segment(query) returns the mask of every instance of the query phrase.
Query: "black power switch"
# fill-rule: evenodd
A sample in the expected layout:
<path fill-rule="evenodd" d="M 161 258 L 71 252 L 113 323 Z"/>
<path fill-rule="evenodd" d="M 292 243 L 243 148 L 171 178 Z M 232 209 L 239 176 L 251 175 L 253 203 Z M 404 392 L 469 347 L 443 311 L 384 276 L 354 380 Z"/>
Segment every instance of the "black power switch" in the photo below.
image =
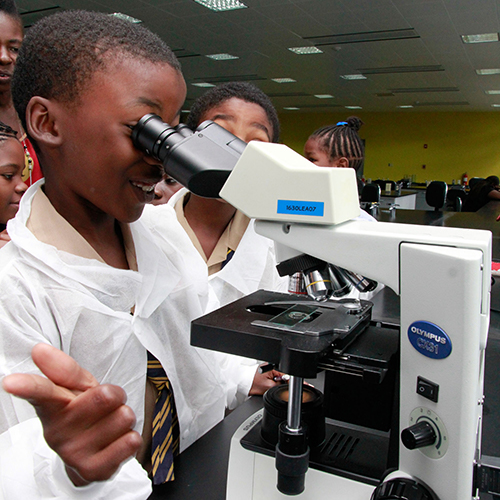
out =
<path fill-rule="evenodd" d="M 417 381 L 417 386 L 416 393 L 432 401 L 437 403 L 438 399 L 439 385 L 436 384 L 422 377 L 418 376 Z"/>

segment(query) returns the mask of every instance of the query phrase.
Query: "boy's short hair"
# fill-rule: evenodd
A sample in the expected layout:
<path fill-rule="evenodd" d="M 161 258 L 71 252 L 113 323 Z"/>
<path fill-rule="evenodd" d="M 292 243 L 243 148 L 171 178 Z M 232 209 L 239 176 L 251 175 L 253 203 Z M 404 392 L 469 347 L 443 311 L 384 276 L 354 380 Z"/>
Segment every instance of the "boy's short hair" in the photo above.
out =
<path fill-rule="evenodd" d="M 23 23 L 20 15 L 14 0 L 0 0 L 0 13 L 3 13 L 9 16 L 19 22 L 21 29 L 23 29 Z"/>
<path fill-rule="evenodd" d="M 212 88 L 196 100 L 190 110 L 186 123 L 190 128 L 195 129 L 200 123 L 201 118 L 206 112 L 232 98 L 237 98 L 247 102 L 256 104 L 263 108 L 273 129 L 272 131 L 271 142 L 279 142 L 280 127 L 277 113 L 270 99 L 266 94 L 253 84 L 246 82 L 228 82 Z"/>
<path fill-rule="evenodd" d="M 31 97 L 37 96 L 69 103 L 77 103 L 79 95 L 96 71 L 106 68 L 105 56 L 110 52 L 155 63 L 165 63 L 180 71 L 180 64 L 170 48 L 155 34 L 141 26 L 108 14 L 84 11 L 66 11 L 42 19 L 31 27 L 24 40 L 17 59 L 12 82 L 12 94 L 15 107 L 26 131 L 26 109 Z"/>

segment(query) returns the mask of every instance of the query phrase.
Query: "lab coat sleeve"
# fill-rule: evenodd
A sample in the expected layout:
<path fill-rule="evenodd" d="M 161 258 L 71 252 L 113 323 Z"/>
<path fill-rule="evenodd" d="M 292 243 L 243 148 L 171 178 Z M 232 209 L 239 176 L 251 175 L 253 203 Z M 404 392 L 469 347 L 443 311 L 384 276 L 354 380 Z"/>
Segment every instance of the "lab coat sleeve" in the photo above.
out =
<path fill-rule="evenodd" d="M 49 448 L 43 437 L 43 431 L 39 418 L 32 418 L 12 427 L 0 436 L 0 469 L 1 473 L 0 494 L 0 500 L 28 499 L 32 500 L 65 499 L 92 500 L 138 500 L 147 499 L 150 495 L 152 490 L 151 483 L 141 465 L 134 459 L 125 462 L 112 478 L 104 482 L 96 482 L 84 487 L 75 487 L 68 478 L 63 462 L 55 452 Z"/>
<path fill-rule="evenodd" d="M 219 365 L 224 376 L 226 399 L 226 405 L 227 409 L 232 410 L 245 401 L 249 397 L 249 393 L 257 370 L 260 364 L 254 360 L 234 355 L 218 353 L 219 357 Z"/>

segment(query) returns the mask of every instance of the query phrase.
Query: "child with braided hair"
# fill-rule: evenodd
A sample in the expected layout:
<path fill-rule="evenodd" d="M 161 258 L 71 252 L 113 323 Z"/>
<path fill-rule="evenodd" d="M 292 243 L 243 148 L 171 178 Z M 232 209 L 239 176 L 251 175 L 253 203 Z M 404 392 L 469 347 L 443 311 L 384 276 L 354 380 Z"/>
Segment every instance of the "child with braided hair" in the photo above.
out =
<path fill-rule="evenodd" d="M 358 133 L 359 129 L 364 124 L 362 120 L 355 116 L 351 116 L 345 121 L 338 122 L 334 125 L 324 126 L 314 131 L 309 137 L 304 146 L 304 156 L 313 163 L 321 167 L 348 168 L 352 168 L 356 171 L 358 184 L 358 191 L 361 192 L 363 186 L 363 182 L 359 176 L 359 172 L 364 162 L 364 144 Z M 353 290 L 345 297 L 356 297 L 368 300 L 377 293 L 384 286 L 378 283 L 376 288 L 366 293 L 361 293 L 357 290 Z M 375 222 L 377 220 L 362 209 L 359 219 Z M 299 281 L 301 277 L 295 276 L 295 281 Z"/>
<path fill-rule="evenodd" d="M 364 157 L 364 145 L 358 133 L 363 123 L 359 118 L 352 116 L 345 121 L 342 121 L 335 124 L 322 127 L 313 132 L 309 137 L 304 147 L 304 154 L 307 159 L 319 166 L 324 166 L 342 168 L 354 168 L 357 173 L 363 163 Z"/>
<path fill-rule="evenodd" d="M 358 176 L 364 159 L 364 145 L 358 133 L 359 130 L 364 123 L 358 117 L 352 116 L 345 121 L 342 121 L 335 124 L 322 127 L 313 132 L 309 137 L 304 147 L 304 156 L 312 162 L 319 166 L 342 168 L 354 168 Z M 361 181 L 358 177 L 358 189 L 362 189 Z"/>
<path fill-rule="evenodd" d="M 24 168 L 24 153 L 22 145 L 17 138 L 17 133 L 9 126 L 0 121 L 0 247 L 4 246 L 10 239 L 7 233 L 6 228 L 7 221 L 13 218 L 19 209 L 19 203 L 22 196 L 27 189 L 27 185 L 22 180 L 22 172 Z"/>

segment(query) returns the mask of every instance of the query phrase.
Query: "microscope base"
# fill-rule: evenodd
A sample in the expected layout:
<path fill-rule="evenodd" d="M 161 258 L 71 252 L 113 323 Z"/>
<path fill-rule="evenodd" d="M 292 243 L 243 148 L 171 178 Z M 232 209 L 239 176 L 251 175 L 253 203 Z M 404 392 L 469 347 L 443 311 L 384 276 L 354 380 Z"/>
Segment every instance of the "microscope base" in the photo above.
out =
<path fill-rule="evenodd" d="M 329 422 L 327 426 L 325 445 L 311 451 L 310 466 L 306 476 L 306 490 L 295 497 L 300 499 L 329 500 L 369 500 L 373 491 L 383 477 L 386 467 L 389 439 L 386 433 L 376 431 L 367 433 L 350 426 L 344 428 Z M 259 500 L 263 498 L 274 500 L 289 498 L 276 489 L 277 476 L 273 448 L 260 439 L 260 424 L 264 410 L 260 410 L 243 422 L 232 438 L 230 453 L 228 475 L 227 500 Z M 338 439 L 340 431 L 344 436 Z"/>

